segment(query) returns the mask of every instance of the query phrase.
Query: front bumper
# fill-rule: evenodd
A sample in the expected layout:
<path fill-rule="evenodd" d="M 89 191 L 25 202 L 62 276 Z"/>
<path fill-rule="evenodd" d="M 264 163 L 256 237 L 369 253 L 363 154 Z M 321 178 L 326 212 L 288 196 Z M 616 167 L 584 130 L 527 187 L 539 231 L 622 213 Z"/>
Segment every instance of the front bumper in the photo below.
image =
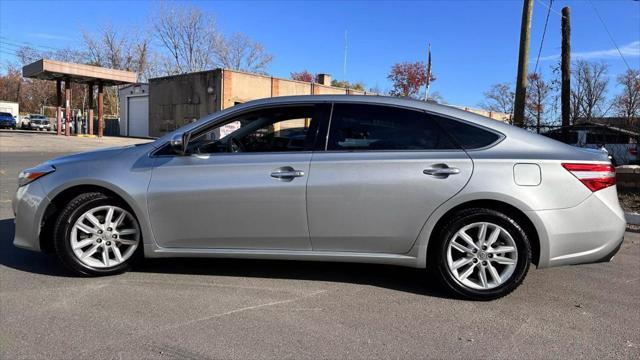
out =
<path fill-rule="evenodd" d="M 16 123 L 11 121 L 0 121 L 0 127 L 16 127 Z"/>
<path fill-rule="evenodd" d="M 13 200 L 12 205 L 15 217 L 15 226 L 14 245 L 20 248 L 37 251 L 41 251 L 39 239 L 41 227 L 41 222 L 45 211 L 50 202 L 40 182 L 36 180 L 28 185 L 18 188 Z"/>
<path fill-rule="evenodd" d="M 541 252 L 539 262 L 539 267 L 546 267 L 607 261 L 611 260 L 622 244 L 626 225 L 624 214 L 618 203 L 617 194 L 615 187 L 610 187 L 593 194 L 578 206 L 565 209 L 533 211 L 538 219 L 541 244 Z"/>

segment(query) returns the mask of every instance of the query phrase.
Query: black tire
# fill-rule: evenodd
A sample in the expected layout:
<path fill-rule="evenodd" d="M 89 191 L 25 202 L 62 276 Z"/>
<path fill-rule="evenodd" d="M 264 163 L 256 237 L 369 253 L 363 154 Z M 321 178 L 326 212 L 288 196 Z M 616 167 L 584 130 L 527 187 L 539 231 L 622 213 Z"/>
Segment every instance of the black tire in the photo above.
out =
<path fill-rule="evenodd" d="M 75 255 L 71 247 L 70 237 L 73 226 L 78 218 L 87 211 L 99 206 L 110 205 L 114 205 L 126 210 L 135 217 L 129 206 L 121 201 L 99 192 L 91 192 L 79 195 L 69 202 L 60 213 L 54 225 L 53 238 L 55 251 L 62 264 L 76 274 L 83 276 L 103 276 L 119 274 L 128 270 L 133 262 L 137 259 L 141 257 L 142 249 L 142 240 L 141 238 L 133 256 L 121 263 L 115 266 L 107 268 L 97 268 L 89 266 L 81 262 Z"/>
<path fill-rule="evenodd" d="M 428 263 L 431 271 L 436 274 L 443 285 L 450 291 L 467 299 L 484 301 L 497 299 L 505 296 L 517 288 L 523 281 L 528 271 L 532 256 L 529 238 L 523 229 L 513 218 L 499 211 L 483 208 L 471 208 L 459 211 L 442 227 L 434 241 L 438 241 L 430 247 Z M 463 227 L 478 222 L 488 222 L 498 225 L 508 232 L 515 243 L 517 251 L 517 260 L 513 272 L 508 279 L 498 286 L 490 289 L 474 289 L 464 285 L 455 278 L 447 263 L 447 249 L 455 234 Z"/>

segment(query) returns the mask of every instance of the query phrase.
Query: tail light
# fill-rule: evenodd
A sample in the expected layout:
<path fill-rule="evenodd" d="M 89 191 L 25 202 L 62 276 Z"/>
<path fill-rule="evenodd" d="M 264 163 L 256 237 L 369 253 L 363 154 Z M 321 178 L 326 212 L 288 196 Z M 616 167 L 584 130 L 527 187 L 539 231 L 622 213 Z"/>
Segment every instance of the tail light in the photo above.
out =
<path fill-rule="evenodd" d="M 638 153 L 637 144 L 634 148 L 633 146 L 629 148 L 629 153 L 632 155 L 637 156 L 638 154 Z"/>
<path fill-rule="evenodd" d="M 565 163 L 564 163 L 561 165 L 593 192 L 612 186 L 616 184 L 615 169 L 612 165 L 604 164 Z"/>

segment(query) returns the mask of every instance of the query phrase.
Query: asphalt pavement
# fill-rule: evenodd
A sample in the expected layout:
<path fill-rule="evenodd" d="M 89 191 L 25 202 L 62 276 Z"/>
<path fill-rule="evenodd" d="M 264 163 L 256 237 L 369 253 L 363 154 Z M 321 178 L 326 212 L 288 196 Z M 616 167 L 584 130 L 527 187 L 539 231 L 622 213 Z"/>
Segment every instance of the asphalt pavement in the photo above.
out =
<path fill-rule="evenodd" d="M 78 278 L 68 273 L 53 256 L 18 249 L 12 246 L 14 227 L 10 201 L 16 187 L 16 176 L 20 170 L 56 156 L 97 147 L 119 145 L 143 141 L 118 138 L 89 139 L 0 132 L 0 359 L 143 359 L 366 358 L 582 358 L 640 359 L 640 233 L 627 233 L 621 250 L 612 262 L 538 270 L 532 267 L 522 286 L 509 296 L 493 302 L 475 302 L 459 300 L 444 292 L 427 273 L 422 270 L 379 265 L 247 260 L 190 259 L 167 259 L 147 260 L 126 274 L 101 278 Z"/>

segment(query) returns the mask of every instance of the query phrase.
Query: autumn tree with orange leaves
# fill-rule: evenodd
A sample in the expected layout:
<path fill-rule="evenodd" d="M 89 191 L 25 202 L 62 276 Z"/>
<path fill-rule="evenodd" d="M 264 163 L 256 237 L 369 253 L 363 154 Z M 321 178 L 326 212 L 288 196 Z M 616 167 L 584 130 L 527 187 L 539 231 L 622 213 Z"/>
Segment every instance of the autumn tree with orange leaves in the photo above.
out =
<path fill-rule="evenodd" d="M 387 77 L 393 83 L 393 87 L 389 94 L 393 96 L 417 98 L 422 86 L 426 85 L 427 81 L 427 71 L 424 62 L 420 61 L 412 63 L 409 62 L 397 63 L 393 65 L 391 71 Z M 432 75 L 431 79 L 433 82 L 434 78 Z"/>

